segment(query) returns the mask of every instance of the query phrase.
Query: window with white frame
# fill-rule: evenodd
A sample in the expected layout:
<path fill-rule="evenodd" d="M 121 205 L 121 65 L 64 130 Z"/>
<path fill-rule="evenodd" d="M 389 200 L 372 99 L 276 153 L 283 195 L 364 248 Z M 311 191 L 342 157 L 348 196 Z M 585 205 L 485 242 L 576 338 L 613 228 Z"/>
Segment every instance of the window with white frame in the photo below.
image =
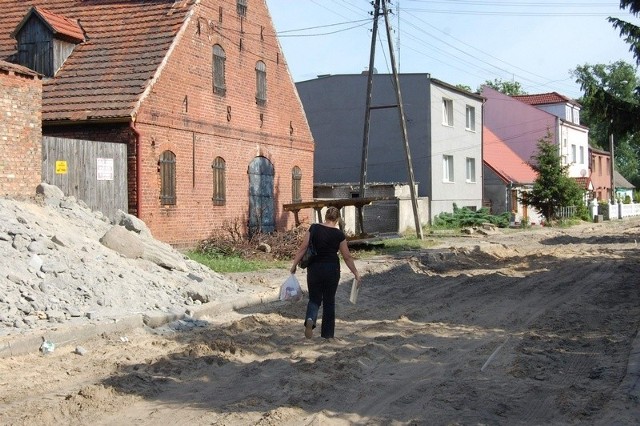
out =
<path fill-rule="evenodd" d="M 581 146 L 579 148 L 579 156 L 580 164 L 585 164 L 584 152 L 584 148 L 585 147 Z"/>
<path fill-rule="evenodd" d="M 475 131 L 475 107 L 468 105 L 466 107 L 466 130 Z"/>
<path fill-rule="evenodd" d="M 444 97 L 442 101 L 443 111 L 443 125 L 452 126 L 453 126 L 454 123 L 453 118 L 453 100 L 445 98 Z"/>
<path fill-rule="evenodd" d="M 475 159 L 476 158 L 466 158 L 466 182 L 469 183 L 475 183 L 476 181 Z"/>
<path fill-rule="evenodd" d="M 577 158 L 577 148 L 575 144 L 572 144 L 571 147 L 571 160 L 575 165 Z"/>
<path fill-rule="evenodd" d="M 444 155 L 443 158 L 443 181 L 446 182 L 454 182 L 453 156 L 448 155 Z"/>

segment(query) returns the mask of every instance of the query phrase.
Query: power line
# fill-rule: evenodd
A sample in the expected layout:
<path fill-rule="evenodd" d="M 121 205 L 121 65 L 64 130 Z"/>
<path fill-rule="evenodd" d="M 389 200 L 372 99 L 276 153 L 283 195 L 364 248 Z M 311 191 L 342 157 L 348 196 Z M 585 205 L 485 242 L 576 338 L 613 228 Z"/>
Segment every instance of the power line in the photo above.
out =
<path fill-rule="evenodd" d="M 600 3 L 588 2 L 575 2 L 571 1 L 565 2 L 520 2 L 511 0 L 499 1 L 469 0 L 456 0 L 455 4 L 461 4 L 489 6 L 514 7 L 585 7 L 619 7 L 619 2 L 604 2 Z M 405 0 L 407 1 L 416 3 L 445 4 L 451 5 L 451 0 Z"/>
<path fill-rule="evenodd" d="M 538 78 L 545 80 L 546 78 L 540 75 L 531 72 L 516 65 L 511 64 L 493 55 L 475 47 L 442 31 L 425 21 L 415 16 L 410 14 L 415 19 L 423 24 L 436 30 L 459 43 L 463 44 L 471 49 L 489 57 L 511 68 L 516 69 Z M 423 33 L 458 51 L 463 54 L 468 56 L 475 60 L 487 65 L 502 72 L 509 74 L 515 74 L 513 71 L 503 68 L 457 47 L 446 41 L 409 22 L 404 22 L 418 31 Z M 537 82 L 523 76 L 518 77 L 523 79 L 538 86 L 545 86 L 549 83 L 544 84 Z M 477 66 L 477 64 L 462 60 L 451 54 L 443 51 L 444 53 L 453 57 L 472 66 Z M 441 51 L 443 50 L 431 45 L 431 47 Z M 430 44 L 423 41 L 425 40 L 420 40 L 420 42 Z"/>
<path fill-rule="evenodd" d="M 290 30 L 280 31 L 276 32 L 280 36 L 286 36 L 283 34 L 294 32 L 299 32 L 317 29 L 327 28 L 344 25 L 348 25 L 352 24 L 366 22 L 364 23 L 369 23 L 371 19 L 364 19 L 360 20 L 344 22 L 330 24 L 317 26 L 303 28 Z M 305 35 L 300 35 L 303 36 Z"/>
<path fill-rule="evenodd" d="M 280 37 L 315 37 L 319 36 L 330 35 L 362 27 L 369 24 L 369 23 L 368 19 L 366 22 L 347 28 L 330 32 L 310 34 L 286 35 L 288 34 L 282 35 L 280 34 L 282 33 L 278 33 L 279 38 Z M 290 31 L 294 31 L 296 30 L 292 30 Z"/>
<path fill-rule="evenodd" d="M 546 12 L 530 12 L 524 11 L 520 12 L 512 11 L 495 11 L 463 10 L 442 9 L 424 8 L 403 8 L 402 11 L 422 12 L 434 14 L 462 15 L 483 16 L 513 16 L 536 17 L 560 17 L 564 18 L 577 17 L 608 17 L 613 13 L 597 12 L 578 12 L 572 11 L 562 12 L 558 11 Z"/>
<path fill-rule="evenodd" d="M 504 79 L 516 78 L 522 82 L 525 90 L 529 87 L 547 87 L 550 92 L 552 87 L 557 87 L 557 83 L 569 82 L 572 78 L 558 78 L 550 79 L 542 75 L 534 73 L 520 66 L 510 63 L 452 36 L 430 24 L 418 16 L 422 12 L 432 12 L 429 8 L 401 7 L 401 11 L 406 14 L 402 18 L 398 17 L 398 27 L 401 22 L 405 30 L 402 37 L 409 37 L 414 46 L 403 43 L 404 48 L 426 57 L 442 62 L 449 67 L 482 77 L 475 69 L 488 74 L 484 76 L 486 81 L 500 76 Z M 456 11 L 451 8 L 440 8 L 440 13 L 459 14 L 491 14 L 504 17 L 508 13 L 515 13 L 520 16 L 563 17 L 567 14 L 574 16 L 606 16 L 605 12 L 585 12 L 584 8 L 600 9 L 607 8 L 619 10 L 617 2 L 569 2 L 555 1 L 550 3 L 530 1 L 523 2 L 501 1 L 459 0 L 455 2 L 448 1 L 404 0 L 403 3 L 438 5 L 458 5 L 464 7 Z M 351 16 L 369 12 L 346 0 L 311 0 L 325 10 L 337 15 L 346 17 L 345 13 Z M 278 36 L 290 38 L 329 35 L 335 32 L 306 34 L 293 34 L 297 32 L 309 31 L 352 23 L 360 23 L 369 20 L 356 20 L 333 24 L 278 32 Z M 446 60 L 437 59 L 432 52 L 450 58 L 464 65 L 457 67 Z M 565 83 L 563 91 L 575 93 L 578 89 Z M 426 30 L 422 24 L 438 31 L 445 38 L 436 36 L 430 31 Z M 360 27 L 360 25 L 340 30 L 346 32 Z M 438 46 L 426 40 L 437 40 Z M 502 10 L 486 10 L 498 7 Z M 540 11 L 539 7 L 545 7 L 544 12 Z M 423 34 L 428 37 L 422 37 L 418 34 Z"/>

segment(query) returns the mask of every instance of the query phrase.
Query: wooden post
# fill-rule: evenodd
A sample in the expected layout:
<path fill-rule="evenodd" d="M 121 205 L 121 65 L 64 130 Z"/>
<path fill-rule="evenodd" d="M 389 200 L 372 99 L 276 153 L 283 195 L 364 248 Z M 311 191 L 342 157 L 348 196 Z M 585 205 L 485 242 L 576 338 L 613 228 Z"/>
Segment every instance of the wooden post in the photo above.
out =
<path fill-rule="evenodd" d="M 396 66 L 394 53 L 391 35 L 391 31 L 388 19 L 388 12 L 386 6 L 386 0 L 383 0 L 382 8 L 385 20 L 390 57 L 396 89 L 396 93 L 399 115 L 402 131 L 403 144 L 407 163 L 412 203 L 417 237 L 421 240 L 423 239 L 422 229 L 418 211 L 416 191 L 415 190 L 415 182 L 409 145 L 405 118 L 398 73 Z"/>
<path fill-rule="evenodd" d="M 380 0 L 375 0 L 374 7 L 374 16 L 371 42 L 369 68 L 368 71 L 366 100 L 363 141 L 361 166 L 360 185 L 359 197 L 366 198 L 366 183 L 367 167 L 370 121 L 373 78 L 374 71 L 376 39 L 377 34 Z M 364 234 L 362 209 L 358 209 L 358 214 L 357 233 Z"/>
<path fill-rule="evenodd" d="M 611 204 L 615 204 L 616 198 L 615 200 L 616 194 L 615 182 L 614 167 L 614 136 L 611 132 L 609 140 L 611 160 L 610 161 L 610 168 L 611 190 Z"/>

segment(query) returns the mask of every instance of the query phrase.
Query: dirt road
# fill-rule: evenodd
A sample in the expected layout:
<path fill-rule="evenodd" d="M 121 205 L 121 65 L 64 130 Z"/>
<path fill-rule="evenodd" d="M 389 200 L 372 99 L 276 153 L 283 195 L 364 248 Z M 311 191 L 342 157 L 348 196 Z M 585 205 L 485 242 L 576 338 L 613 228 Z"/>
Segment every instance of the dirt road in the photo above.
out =
<path fill-rule="evenodd" d="M 82 343 L 85 355 L 73 353 L 75 346 L 64 347 L 47 356 L 36 354 L 4 359 L 0 364 L 0 424 L 188 425 L 387 425 L 566 424 L 623 425 L 640 424 L 640 247 L 640 218 L 616 223 L 586 224 L 567 229 L 549 228 L 503 232 L 488 236 L 443 239 L 435 249 L 358 260 L 366 278 L 357 305 L 348 303 L 350 277 L 345 273 L 338 294 L 337 340 L 304 339 L 302 321 L 306 302 L 278 302 L 208 319 L 187 332 L 168 327 L 155 330 L 137 330 L 125 336 L 107 335 Z M 286 277 L 286 271 L 271 271 L 265 274 L 247 274 L 237 278 L 272 287 Z"/>

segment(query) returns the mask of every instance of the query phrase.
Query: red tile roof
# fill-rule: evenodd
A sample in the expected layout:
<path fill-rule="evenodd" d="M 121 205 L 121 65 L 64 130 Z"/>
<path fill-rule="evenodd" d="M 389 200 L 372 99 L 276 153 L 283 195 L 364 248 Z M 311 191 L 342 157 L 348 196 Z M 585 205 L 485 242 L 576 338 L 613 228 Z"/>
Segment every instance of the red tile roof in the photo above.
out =
<path fill-rule="evenodd" d="M 155 75 L 196 0 L 188 0 L 178 3 L 171 0 L 149 0 L 131 1 L 105 0 L 30 0 L 24 1 L 0 0 L 0 28 L 5 29 L 0 34 L 0 60 L 10 60 L 16 52 L 16 40 L 10 37 L 10 32 L 18 27 L 32 6 L 39 6 L 38 11 L 57 31 L 74 32 L 63 23 L 76 22 L 83 28 L 87 40 L 77 45 L 74 51 L 54 77 L 43 80 L 43 107 L 42 112 L 44 121 L 62 120 L 107 119 L 129 119 L 141 95 Z"/>
<path fill-rule="evenodd" d="M 573 178 L 580 187 L 581 188 L 586 190 L 590 190 L 591 182 L 591 178 L 589 177 L 575 177 Z"/>
<path fill-rule="evenodd" d="M 50 29 L 52 32 L 60 37 L 73 42 L 82 42 L 85 38 L 82 29 L 78 23 L 78 22 L 53 13 L 41 7 L 35 6 L 30 9 L 12 33 L 11 36 L 14 37 L 34 13 L 38 15 L 42 20 Z"/>
<path fill-rule="evenodd" d="M 512 96 L 512 97 L 532 106 L 553 104 L 564 103 L 568 103 L 579 106 L 577 102 L 565 96 L 561 95 L 556 92 L 551 92 L 549 93 L 540 94 L 522 95 L 516 95 Z"/>
<path fill-rule="evenodd" d="M 537 173 L 520 157 L 513 151 L 497 136 L 490 130 L 485 127 L 483 129 L 483 162 L 507 183 L 524 184 L 531 184 L 537 179 Z"/>
<path fill-rule="evenodd" d="M 36 77 L 40 75 L 38 73 L 26 67 L 12 63 L 0 60 L 0 69 L 6 71 L 12 72 L 18 74 Z"/>

